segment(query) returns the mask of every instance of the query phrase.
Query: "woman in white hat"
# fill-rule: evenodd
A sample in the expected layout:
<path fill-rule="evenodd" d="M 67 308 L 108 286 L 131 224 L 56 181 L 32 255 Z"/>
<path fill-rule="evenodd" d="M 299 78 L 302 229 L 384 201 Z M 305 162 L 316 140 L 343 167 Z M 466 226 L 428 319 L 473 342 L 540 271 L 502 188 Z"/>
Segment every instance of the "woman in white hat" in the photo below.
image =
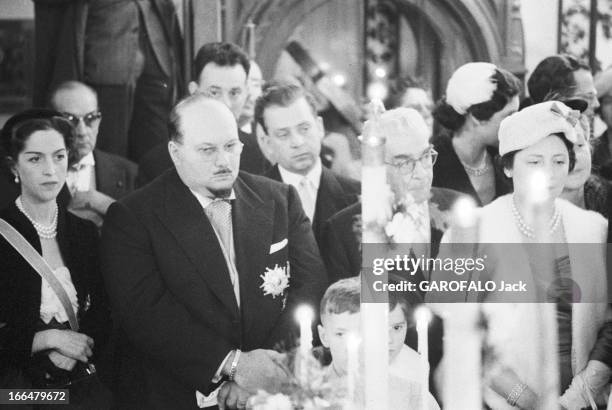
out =
<path fill-rule="evenodd" d="M 579 409 L 607 402 L 604 389 L 611 374 L 610 368 L 593 354 L 597 341 L 606 335 L 597 334 L 604 324 L 607 310 L 607 293 L 604 251 L 607 233 L 607 221 L 598 213 L 581 209 L 560 197 L 576 159 L 573 144 L 576 140 L 576 125 L 580 114 L 557 100 L 530 106 L 510 116 L 501 122 L 499 133 L 499 151 L 506 176 L 512 179 L 513 193 L 502 196 L 480 209 L 476 256 L 485 258 L 485 268 L 476 275 L 462 275 L 459 279 L 476 278 L 481 282 L 524 283 L 524 289 L 467 293 L 468 299 L 491 302 L 481 306 L 488 323 L 487 342 L 484 400 L 491 409 L 539 409 L 558 408 L 559 402 L 565 409 Z M 432 276 L 432 282 L 458 279 L 454 272 L 436 271 Z M 449 301 L 449 295 L 431 293 L 425 297 L 428 302 Z M 455 227 L 446 232 L 442 242 L 452 242 Z M 441 258 L 453 249 L 449 247 L 440 251 Z"/>
<path fill-rule="evenodd" d="M 519 104 L 518 95 L 521 88 L 520 82 L 513 74 L 490 63 L 476 62 L 466 64 L 457 69 L 448 81 L 445 96 L 438 103 L 434 111 L 434 117 L 437 122 L 450 131 L 450 136 L 440 136 L 434 142 L 434 147 L 439 154 L 434 170 L 433 186 L 452 189 L 465 193 L 473 197 L 478 204 L 483 205 L 508 192 L 502 173 L 495 166 L 498 141 L 497 135 L 500 123 L 507 116 L 517 111 Z"/>
<path fill-rule="evenodd" d="M 502 121 L 499 133 L 499 149 L 505 174 L 513 181 L 513 193 L 500 197 L 482 209 L 479 228 L 479 242 L 483 244 L 501 243 L 508 260 L 495 266 L 494 277 L 509 279 L 523 278 L 528 287 L 555 291 L 554 295 L 547 294 L 536 301 L 555 303 L 505 303 L 484 305 L 489 324 L 489 340 L 496 357 L 485 393 L 485 399 L 491 408 L 546 408 L 561 395 L 560 404 L 566 409 L 580 409 L 605 402 L 607 398 L 601 394 L 611 374 L 609 367 L 591 355 L 606 317 L 606 274 L 603 250 L 607 235 L 607 221 L 600 214 L 582 209 L 559 197 L 577 160 L 572 146 L 576 141 L 576 127 L 580 114 L 560 102 L 552 101 L 530 106 Z M 511 301 L 514 295 L 498 295 L 490 298 L 499 301 Z M 542 366 L 558 360 L 558 366 Z M 514 243 L 529 244 L 521 247 L 510 245 Z M 578 301 L 592 303 L 572 303 Z"/>

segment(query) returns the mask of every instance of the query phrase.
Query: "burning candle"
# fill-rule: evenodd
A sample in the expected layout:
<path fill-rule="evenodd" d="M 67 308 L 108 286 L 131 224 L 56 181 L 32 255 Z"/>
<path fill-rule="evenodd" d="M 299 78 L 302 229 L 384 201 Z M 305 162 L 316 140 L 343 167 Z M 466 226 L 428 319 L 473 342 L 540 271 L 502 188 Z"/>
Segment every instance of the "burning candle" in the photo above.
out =
<path fill-rule="evenodd" d="M 369 288 L 371 280 L 366 276 L 373 274 L 366 269 L 362 276 L 361 325 L 363 345 L 365 410 L 376 410 L 389 408 L 389 378 L 388 317 L 389 311 L 387 294 L 380 292 L 376 294 L 376 301 L 372 300 L 373 289 Z M 384 107 L 380 101 L 373 101 L 369 108 L 373 118 L 365 125 L 362 141 L 362 215 L 363 229 L 362 240 L 365 247 L 372 243 L 381 243 L 380 227 L 390 219 L 391 198 L 381 194 L 381 187 L 384 194 L 387 185 L 384 158 L 385 137 L 380 126 L 380 114 L 384 111 Z M 386 283 L 387 279 L 384 275 L 376 278 Z M 364 266 L 369 263 L 364 256 Z"/>
<path fill-rule="evenodd" d="M 415 314 L 418 339 L 418 352 L 421 356 L 421 360 L 423 361 L 425 371 L 422 376 L 421 387 L 422 409 L 427 410 L 428 408 L 429 386 L 429 371 L 428 348 L 428 330 L 432 315 L 430 310 L 426 306 L 421 306 L 416 309 Z"/>
<path fill-rule="evenodd" d="M 299 369 L 298 374 L 301 383 L 306 383 L 308 378 L 308 369 L 307 364 L 309 355 L 312 348 L 312 328 L 313 312 L 311 306 L 303 305 L 296 310 L 296 317 L 299 324 L 300 332 L 300 341 L 298 358 L 297 358 L 296 363 Z"/>
<path fill-rule="evenodd" d="M 452 209 L 452 232 L 451 243 L 477 243 L 478 239 L 478 208 L 473 198 L 467 196 L 463 196 L 457 200 Z"/>

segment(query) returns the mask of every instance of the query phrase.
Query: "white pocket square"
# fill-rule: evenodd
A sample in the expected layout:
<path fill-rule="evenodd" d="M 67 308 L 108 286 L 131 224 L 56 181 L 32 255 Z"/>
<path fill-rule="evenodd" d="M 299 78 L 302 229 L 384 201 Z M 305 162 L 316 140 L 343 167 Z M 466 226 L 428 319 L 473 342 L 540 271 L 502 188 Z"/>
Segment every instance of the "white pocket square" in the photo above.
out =
<path fill-rule="evenodd" d="M 281 241 L 273 244 L 270 247 L 270 254 L 274 253 L 282 249 L 286 246 L 288 242 L 287 238 L 286 238 Z"/>

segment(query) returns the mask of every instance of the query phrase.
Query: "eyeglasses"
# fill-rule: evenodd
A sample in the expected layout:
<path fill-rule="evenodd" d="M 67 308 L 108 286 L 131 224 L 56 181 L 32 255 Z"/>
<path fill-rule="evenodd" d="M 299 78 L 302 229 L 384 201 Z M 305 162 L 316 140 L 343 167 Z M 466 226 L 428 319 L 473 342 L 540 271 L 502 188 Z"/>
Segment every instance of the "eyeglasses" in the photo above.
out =
<path fill-rule="evenodd" d="M 62 114 L 67 120 L 71 122 L 74 127 L 78 127 L 81 120 L 88 127 L 92 127 L 93 123 L 101 118 L 101 113 L 97 110 L 86 114 L 83 116 L 77 116 L 73 114 L 63 112 Z"/>
<path fill-rule="evenodd" d="M 393 167 L 403 174 L 409 174 L 413 172 L 416 166 L 417 162 L 420 163 L 423 168 L 428 169 L 432 167 L 435 163 L 437 159 L 438 153 L 430 146 L 429 150 L 420 157 L 416 159 L 395 160 L 391 162 L 386 162 L 384 163 Z"/>
<path fill-rule="evenodd" d="M 203 147 L 198 149 L 198 151 L 201 155 L 205 161 L 210 162 L 214 161 L 217 157 L 220 151 L 219 147 L 215 146 L 211 146 L 207 147 Z M 233 141 L 224 145 L 222 148 L 226 153 L 233 155 L 239 155 L 242 151 L 244 144 L 239 141 Z"/>

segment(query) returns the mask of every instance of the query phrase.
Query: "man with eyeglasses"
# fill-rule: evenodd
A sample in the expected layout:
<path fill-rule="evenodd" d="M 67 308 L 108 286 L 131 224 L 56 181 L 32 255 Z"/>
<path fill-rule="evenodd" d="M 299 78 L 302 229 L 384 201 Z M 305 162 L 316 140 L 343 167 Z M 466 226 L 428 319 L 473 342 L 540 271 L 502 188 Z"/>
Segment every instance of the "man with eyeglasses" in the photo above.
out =
<path fill-rule="evenodd" d="M 322 166 L 320 158 L 321 144 L 325 132 L 322 119 L 318 116 L 313 98 L 302 87 L 290 83 L 278 82 L 268 86 L 255 104 L 255 117 L 263 132 L 263 145 L 278 162 L 266 175 L 272 179 L 292 185 L 297 189 L 304 210 L 311 222 L 314 234 L 322 252 L 321 243 L 324 222 L 335 213 L 358 200 L 360 185 L 358 181 L 340 175 Z"/>
<path fill-rule="evenodd" d="M 67 184 L 72 196 L 70 207 L 71 211 L 81 217 L 91 220 L 100 227 L 110 204 L 129 193 L 134 189 L 137 166 L 133 162 L 114 154 L 108 153 L 96 148 L 99 127 L 102 116 L 98 106 L 97 94 L 92 88 L 85 84 L 73 80 L 60 84 L 53 92 L 50 100 L 52 108 L 58 111 L 74 125 L 76 139 L 75 144 L 75 163 L 69 167 L 67 178 Z"/>
<path fill-rule="evenodd" d="M 249 94 L 248 82 L 247 82 L 250 69 L 250 62 L 248 57 L 242 49 L 233 43 L 221 42 L 205 43 L 198 51 L 194 60 L 194 78 L 188 85 L 189 94 L 201 93 L 223 103 L 231 110 L 237 122 L 241 115 Z M 138 186 L 144 186 L 173 165 L 168 154 L 166 144 L 161 144 L 145 155 L 139 163 Z M 239 138 L 244 145 L 240 163 L 241 170 L 255 174 L 263 174 L 270 165 L 263 155 L 257 143 L 256 137 L 253 133 L 249 133 L 239 130 Z"/>
<path fill-rule="evenodd" d="M 103 229 L 101 252 L 103 273 L 114 313 L 127 337 L 128 348 L 122 360 L 117 395 L 121 408 L 188 409 L 199 407 L 245 408 L 248 397 L 259 389 L 275 391 L 287 377 L 275 362 L 282 357 L 271 348 L 290 338 L 295 329 L 295 308 L 302 303 L 316 307 L 325 287 L 325 272 L 308 220 L 301 207 L 298 195 L 293 187 L 239 170 L 241 144 L 235 119 L 227 105 L 197 93 L 179 103 L 171 112 L 169 128 L 171 137 L 168 147 L 174 166 L 148 185 L 110 206 Z"/>
<path fill-rule="evenodd" d="M 413 221 L 415 232 L 410 232 L 410 236 L 414 239 L 413 254 L 435 257 L 445 228 L 438 219 L 439 213 L 448 211 L 461 194 L 450 189 L 432 188 L 433 168 L 437 155 L 429 141 L 431 133 L 429 128 L 419 113 L 415 109 L 402 107 L 385 112 L 377 124 L 370 122 L 366 123 L 366 127 L 377 126 L 381 128 L 386 139 L 385 148 L 385 160 L 387 171 L 387 181 L 394 195 L 394 208 Z M 358 275 L 361 269 L 360 233 L 361 203 L 357 203 L 333 215 L 326 224 L 321 248 L 323 257 L 332 282 L 343 278 Z M 413 280 L 419 280 L 416 274 Z"/>

